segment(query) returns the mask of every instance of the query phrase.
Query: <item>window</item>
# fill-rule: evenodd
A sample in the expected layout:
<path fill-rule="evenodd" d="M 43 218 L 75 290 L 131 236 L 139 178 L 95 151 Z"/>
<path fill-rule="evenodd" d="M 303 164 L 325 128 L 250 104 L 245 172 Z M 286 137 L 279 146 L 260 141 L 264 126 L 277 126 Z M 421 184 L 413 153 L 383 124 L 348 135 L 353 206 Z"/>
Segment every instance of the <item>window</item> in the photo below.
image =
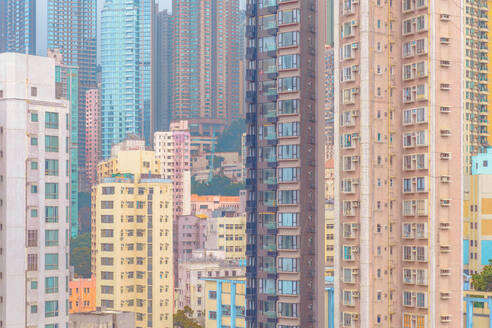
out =
<path fill-rule="evenodd" d="M 279 213 L 278 216 L 278 221 L 279 227 L 295 227 L 297 226 L 298 218 L 298 213 Z"/>
<path fill-rule="evenodd" d="M 58 183 L 45 183 L 45 198 L 48 199 L 58 199 Z"/>
<path fill-rule="evenodd" d="M 299 55 L 284 55 L 279 57 L 279 69 L 283 69 L 285 70 L 290 69 L 294 69 L 298 68 L 299 62 Z"/>
<path fill-rule="evenodd" d="M 36 112 L 32 112 L 31 115 L 31 122 L 38 122 L 38 113 Z"/>
<path fill-rule="evenodd" d="M 289 123 L 279 123 L 278 126 L 278 136 L 281 137 L 287 137 L 298 136 L 299 134 L 299 122 L 291 122 Z"/>
<path fill-rule="evenodd" d="M 46 135 L 45 138 L 45 150 L 48 152 L 58 152 L 59 150 L 59 141 L 58 136 L 52 136 Z"/>
<path fill-rule="evenodd" d="M 33 170 L 37 170 L 38 168 L 38 162 L 36 161 L 31 161 L 31 169 Z"/>
<path fill-rule="evenodd" d="M 59 268 L 58 261 L 58 254 L 56 253 L 47 253 L 49 254 L 45 254 L 45 270 L 56 270 Z"/>
<path fill-rule="evenodd" d="M 299 198 L 299 190 L 282 190 L 278 191 L 278 203 L 280 204 L 289 205 L 298 204 Z"/>
<path fill-rule="evenodd" d="M 101 293 L 104 294 L 114 294 L 114 287 L 112 286 L 108 286 L 102 285 L 101 288 Z"/>
<path fill-rule="evenodd" d="M 299 9 L 293 9 L 289 10 L 284 10 L 279 12 L 278 15 L 278 23 L 281 24 L 288 24 L 295 23 L 299 22 L 300 18 L 300 14 Z"/>
<path fill-rule="evenodd" d="M 299 153 L 299 145 L 282 145 L 278 147 L 278 158 L 281 159 L 298 159 Z"/>
<path fill-rule="evenodd" d="M 101 265 L 112 266 L 114 262 L 114 259 L 111 257 L 101 257 Z"/>
<path fill-rule="evenodd" d="M 48 223 L 57 223 L 58 221 L 58 207 L 54 206 L 46 206 L 45 209 L 45 222 Z"/>
<path fill-rule="evenodd" d="M 298 272 L 298 259 L 296 258 L 279 258 L 278 261 L 279 271 L 286 272 Z"/>
<path fill-rule="evenodd" d="M 209 319 L 216 319 L 217 317 L 216 311 L 209 311 Z"/>
<path fill-rule="evenodd" d="M 111 243 L 101 243 L 101 251 L 110 251 L 112 252 L 114 248 L 113 244 Z"/>
<path fill-rule="evenodd" d="M 114 222 L 114 218 L 113 215 L 101 215 L 101 223 L 112 223 Z"/>
<path fill-rule="evenodd" d="M 298 316 L 297 309 L 298 304 L 296 303 L 289 303 L 279 302 L 278 304 L 279 312 L 279 316 L 288 317 L 296 317 Z"/>
<path fill-rule="evenodd" d="M 27 246 L 30 247 L 37 247 L 38 243 L 38 231 L 36 230 L 28 230 L 28 237 Z"/>
<path fill-rule="evenodd" d="M 46 301 L 45 304 L 45 317 L 54 317 L 58 316 L 59 307 L 58 305 L 58 301 Z"/>
<path fill-rule="evenodd" d="M 278 43 L 279 47 L 281 47 L 294 46 L 298 44 L 299 34 L 299 32 L 295 31 L 291 32 L 289 32 L 281 33 L 278 37 Z"/>
<path fill-rule="evenodd" d="M 45 162 L 45 175 L 50 176 L 58 176 L 58 172 L 59 168 L 58 164 L 58 160 L 50 159 L 46 159 Z"/>
<path fill-rule="evenodd" d="M 101 271 L 101 279 L 104 280 L 111 280 L 115 279 L 113 277 L 113 272 L 109 272 Z"/>
<path fill-rule="evenodd" d="M 30 313 L 33 314 L 37 313 L 37 305 L 31 305 L 30 308 Z"/>
<path fill-rule="evenodd" d="M 113 229 L 101 229 L 101 237 L 113 237 Z"/>
<path fill-rule="evenodd" d="M 278 84 L 278 91 L 281 92 L 293 92 L 298 90 L 299 86 L 299 77 L 287 77 L 285 78 L 280 78 Z"/>
<path fill-rule="evenodd" d="M 47 128 L 54 129 L 58 129 L 59 121 L 59 117 L 58 113 L 54 112 L 46 112 L 45 115 L 45 127 Z"/>
<path fill-rule="evenodd" d="M 30 140 L 30 144 L 34 146 L 37 146 L 38 144 L 38 138 L 36 137 L 31 137 Z"/>
<path fill-rule="evenodd" d="M 297 236 L 290 236 L 286 235 L 288 236 L 278 236 L 278 248 L 281 249 L 290 249 L 294 250 L 297 249 Z"/>
<path fill-rule="evenodd" d="M 32 290 L 36 290 L 38 286 L 38 284 L 37 280 L 32 280 L 31 283 L 31 288 Z"/>
<path fill-rule="evenodd" d="M 217 292 L 215 291 L 209 291 L 208 298 L 211 299 L 216 299 L 217 297 Z"/>
<path fill-rule="evenodd" d="M 28 271 L 37 271 L 38 269 L 38 261 L 37 254 L 28 254 Z"/>
<path fill-rule="evenodd" d="M 297 295 L 298 293 L 298 281 L 284 280 L 279 280 L 278 283 L 278 292 L 279 294 L 288 295 Z"/>
<path fill-rule="evenodd" d="M 57 246 L 58 244 L 58 230 L 45 230 L 45 246 Z"/>
<path fill-rule="evenodd" d="M 299 100 L 297 99 L 292 99 L 290 100 L 280 100 L 278 104 L 279 114 L 294 114 L 298 113 L 299 104 Z"/>
<path fill-rule="evenodd" d="M 58 277 L 46 277 L 45 280 L 45 292 L 48 293 L 58 293 Z"/>
<path fill-rule="evenodd" d="M 31 87 L 31 96 L 33 97 L 37 97 L 37 87 Z"/>
<path fill-rule="evenodd" d="M 101 201 L 101 208 L 104 209 L 113 209 L 113 201 Z"/>
<path fill-rule="evenodd" d="M 102 187 L 102 194 L 105 195 L 113 195 L 115 192 L 115 188 L 113 187 Z"/>

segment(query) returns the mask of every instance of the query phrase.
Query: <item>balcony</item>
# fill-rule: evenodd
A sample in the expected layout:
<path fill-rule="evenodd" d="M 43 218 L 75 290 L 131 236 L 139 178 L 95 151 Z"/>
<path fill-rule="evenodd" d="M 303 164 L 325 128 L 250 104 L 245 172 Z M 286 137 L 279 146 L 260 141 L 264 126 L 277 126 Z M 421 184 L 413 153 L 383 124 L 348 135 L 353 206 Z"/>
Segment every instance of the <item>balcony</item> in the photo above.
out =
<path fill-rule="evenodd" d="M 272 6 L 268 6 L 266 9 L 268 13 L 272 14 L 276 14 L 278 10 L 278 5 L 270 5 Z"/>
<path fill-rule="evenodd" d="M 267 29 L 267 33 L 272 36 L 276 36 L 278 32 L 278 28 L 276 27 L 272 27 Z"/>
<path fill-rule="evenodd" d="M 247 202 L 246 200 L 246 209 L 252 211 L 254 211 L 256 208 L 256 201 L 252 200 L 248 200 Z"/>
<path fill-rule="evenodd" d="M 256 234 L 257 230 L 256 229 L 256 223 L 252 222 L 248 222 L 246 225 L 246 233 L 249 234 Z"/>
<path fill-rule="evenodd" d="M 267 139 L 267 144 L 271 146 L 276 146 L 278 144 L 278 140 L 276 138 L 274 139 Z"/>
<path fill-rule="evenodd" d="M 269 251 L 273 251 L 272 252 L 277 250 L 276 244 L 274 243 L 270 243 L 272 244 L 263 244 L 262 249 Z"/>
<path fill-rule="evenodd" d="M 252 104 L 256 102 L 256 92 L 254 91 L 247 91 L 246 94 L 246 103 L 248 103 Z"/>
<path fill-rule="evenodd" d="M 276 58 L 277 56 L 277 50 L 269 50 L 271 51 L 267 51 L 267 56 L 271 58 Z"/>
<path fill-rule="evenodd" d="M 246 156 L 246 168 L 255 168 L 256 166 L 256 157 L 252 156 L 248 156 L 247 158 Z"/>
<path fill-rule="evenodd" d="M 245 76 L 246 81 L 248 81 L 252 82 L 256 81 L 256 75 L 257 71 L 254 69 L 247 69 L 246 72 L 246 78 Z"/>
<path fill-rule="evenodd" d="M 246 37 L 250 39 L 254 39 L 256 36 L 256 26 L 254 25 L 247 25 L 246 28 L 246 34 L 245 32 Z"/>
<path fill-rule="evenodd" d="M 250 321 L 254 321 L 256 318 L 256 310 L 252 310 L 250 309 L 251 310 L 246 310 L 246 320 Z"/>
<path fill-rule="evenodd" d="M 256 113 L 252 112 L 248 112 L 247 114 L 246 112 L 246 124 L 248 124 L 255 125 L 256 123 Z"/>
<path fill-rule="evenodd" d="M 246 246 L 246 256 L 255 256 L 256 254 L 256 245 L 252 245 L 250 244 Z"/>
<path fill-rule="evenodd" d="M 256 15 L 256 5 L 254 4 L 247 4 L 246 9 L 246 16 L 249 17 L 255 17 Z"/>
<path fill-rule="evenodd" d="M 246 49 L 246 59 L 250 60 L 251 61 L 256 60 L 256 56 L 257 52 L 256 47 L 249 47 L 247 48 Z M 275 52 L 276 54 L 276 51 Z"/>
<path fill-rule="evenodd" d="M 252 147 L 256 146 L 256 136 L 254 135 L 246 135 L 246 138 L 245 143 L 247 147 Z"/>

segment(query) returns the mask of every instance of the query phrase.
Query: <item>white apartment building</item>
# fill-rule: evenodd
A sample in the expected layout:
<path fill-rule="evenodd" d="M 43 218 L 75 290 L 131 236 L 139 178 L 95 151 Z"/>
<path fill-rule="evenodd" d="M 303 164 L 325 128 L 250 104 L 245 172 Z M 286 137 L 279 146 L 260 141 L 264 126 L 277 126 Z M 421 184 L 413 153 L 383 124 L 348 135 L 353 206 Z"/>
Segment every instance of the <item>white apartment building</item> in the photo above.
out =
<path fill-rule="evenodd" d="M 31 327 L 60 328 L 65 327 L 68 321 L 69 231 L 69 144 L 69 106 L 67 102 L 55 98 L 55 61 L 50 58 L 3 52 L 0 56 L 0 327 L 19 328 Z"/>

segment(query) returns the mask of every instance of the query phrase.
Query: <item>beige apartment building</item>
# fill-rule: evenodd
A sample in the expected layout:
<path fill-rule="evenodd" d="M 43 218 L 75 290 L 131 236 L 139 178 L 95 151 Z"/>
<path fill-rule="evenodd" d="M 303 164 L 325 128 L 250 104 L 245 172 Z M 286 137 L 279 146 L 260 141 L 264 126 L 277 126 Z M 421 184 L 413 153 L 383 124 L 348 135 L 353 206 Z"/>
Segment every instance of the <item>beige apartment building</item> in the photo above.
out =
<path fill-rule="evenodd" d="M 335 295 L 335 327 L 400 327 L 407 328 L 458 327 L 462 326 L 462 224 L 462 133 L 463 129 L 462 54 L 462 10 L 459 3 L 433 0 L 374 1 L 344 0 L 334 2 L 335 22 L 335 62 L 335 143 L 335 199 L 336 230 L 335 243 Z"/>
<path fill-rule="evenodd" d="M 96 278 L 96 306 L 111 310 L 136 312 L 136 328 L 156 327 L 165 328 L 173 328 L 173 211 L 172 206 L 173 202 L 172 181 L 161 178 L 160 163 L 153 151 L 146 151 L 144 141 L 131 140 L 113 147 L 113 157 L 98 165 L 99 183 L 93 187 L 92 198 L 92 271 Z"/>

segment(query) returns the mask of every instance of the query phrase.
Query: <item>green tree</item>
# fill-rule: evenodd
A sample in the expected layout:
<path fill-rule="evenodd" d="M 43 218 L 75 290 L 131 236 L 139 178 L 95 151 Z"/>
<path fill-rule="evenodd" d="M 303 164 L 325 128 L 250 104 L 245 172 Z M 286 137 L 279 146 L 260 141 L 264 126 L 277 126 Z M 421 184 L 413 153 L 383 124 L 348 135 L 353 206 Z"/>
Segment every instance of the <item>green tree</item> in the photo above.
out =
<path fill-rule="evenodd" d="M 71 238 L 70 243 L 70 263 L 74 268 L 75 273 L 79 276 L 87 278 L 90 278 L 91 274 L 91 238 L 90 233 L 83 233 L 74 238 Z"/>
<path fill-rule="evenodd" d="M 472 283 L 475 290 L 480 291 L 492 291 L 492 260 L 489 260 L 489 264 L 485 266 L 481 272 L 477 274 L 473 274 L 472 277 Z"/>
<path fill-rule="evenodd" d="M 226 128 L 221 136 L 217 139 L 216 152 L 236 152 L 241 153 L 241 141 L 242 135 L 246 130 L 246 125 L 244 119 L 241 119 L 234 121 Z"/>
<path fill-rule="evenodd" d="M 193 194 L 204 195 L 210 195 L 233 196 L 239 196 L 240 189 L 244 189 L 244 184 L 240 183 L 233 183 L 231 179 L 221 175 L 214 175 L 210 183 L 206 182 L 197 182 L 193 176 L 191 182 L 191 191 Z"/>
<path fill-rule="evenodd" d="M 185 306 L 184 310 L 178 310 L 173 316 L 174 327 L 185 328 L 202 328 L 202 326 L 194 319 L 192 317 L 194 311 L 189 307 Z"/>

